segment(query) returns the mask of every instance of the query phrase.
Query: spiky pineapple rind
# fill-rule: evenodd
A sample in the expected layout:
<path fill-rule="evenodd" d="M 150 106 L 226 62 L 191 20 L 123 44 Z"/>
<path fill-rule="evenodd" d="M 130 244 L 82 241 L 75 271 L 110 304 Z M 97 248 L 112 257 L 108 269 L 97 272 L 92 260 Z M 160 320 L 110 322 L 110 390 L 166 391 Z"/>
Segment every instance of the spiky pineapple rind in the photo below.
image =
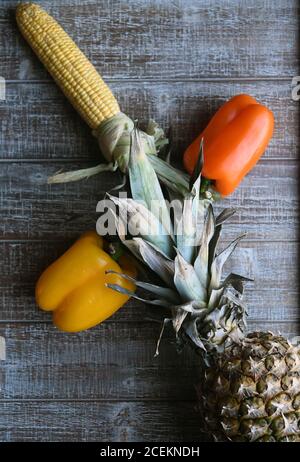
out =
<path fill-rule="evenodd" d="M 300 442 L 300 348 L 289 343 L 284 337 L 267 332 L 254 332 L 249 334 L 237 344 L 230 345 L 220 354 L 214 355 L 214 364 L 208 367 L 203 364 L 203 379 L 197 388 L 203 424 L 206 432 L 214 435 L 217 440 L 258 442 L 277 441 L 295 441 Z"/>

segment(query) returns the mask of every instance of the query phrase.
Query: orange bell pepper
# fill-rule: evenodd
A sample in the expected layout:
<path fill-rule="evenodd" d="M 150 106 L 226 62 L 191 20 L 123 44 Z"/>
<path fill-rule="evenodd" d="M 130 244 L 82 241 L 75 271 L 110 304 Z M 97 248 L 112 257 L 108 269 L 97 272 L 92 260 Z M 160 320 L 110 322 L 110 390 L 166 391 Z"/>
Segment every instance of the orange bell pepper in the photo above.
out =
<path fill-rule="evenodd" d="M 250 96 L 242 94 L 234 97 L 224 104 L 217 112 L 204 130 L 187 149 L 184 154 L 184 166 L 188 172 L 192 173 L 197 161 L 200 143 L 202 138 L 204 143 L 204 162 L 202 173 L 205 178 L 212 180 L 214 188 L 223 196 L 231 194 L 237 187 L 246 174 L 253 168 L 264 152 L 273 134 L 274 122 L 273 113 Z"/>
<path fill-rule="evenodd" d="M 96 232 L 87 232 L 78 239 L 68 250 L 42 273 L 36 285 L 36 301 L 41 309 L 47 311 L 53 311 L 53 322 L 59 329 L 69 332 L 77 332 L 94 326 L 108 318 L 122 306 L 128 300 L 128 296 L 117 292 L 105 286 L 107 283 L 116 284 L 131 291 L 135 290 L 134 284 L 115 274 L 105 274 L 108 269 L 134 277 L 136 276 L 136 271 L 132 260 L 124 255 L 119 258 L 118 263 L 103 249 L 104 241 Z"/>

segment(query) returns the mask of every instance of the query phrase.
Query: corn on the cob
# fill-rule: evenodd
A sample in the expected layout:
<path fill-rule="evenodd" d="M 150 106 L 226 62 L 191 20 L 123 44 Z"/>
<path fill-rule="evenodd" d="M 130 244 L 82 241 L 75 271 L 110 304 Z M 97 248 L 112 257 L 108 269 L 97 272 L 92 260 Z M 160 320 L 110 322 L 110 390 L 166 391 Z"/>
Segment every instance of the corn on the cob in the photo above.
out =
<path fill-rule="evenodd" d="M 68 35 L 51 16 L 46 13 L 40 6 L 32 3 L 22 3 L 17 6 L 16 16 L 18 25 L 23 35 L 59 86 L 79 113 L 92 129 L 94 135 L 98 140 L 100 148 L 108 164 L 102 164 L 91 168 L 57 174 L 48 179 L 48 183 L 59 183 L 78 180 L 105 171 L 113 171 L 118 168 L 125 173 L 130 172 L 129 162 L 131 146 L 131 134 L 134 124 L 130 118 L 121 112 L 117 101 L 94 67 L 79 49 Z M 169 187 L 184 196 L 188 191 L 188 177 L 175 169 L 156 155 L 160 148 L 167 142 L 163 132 L 154 121 L 150 121 L 148 133 L 139 130 L 143 146 L 150 162 L 162 181 Z"/>
<path fill-rule="evenodd" d="M 103 121 L 112 117 L 120 112 L 119 105 L 108 86 L 104 82 L 95 68 L 59 24 L 38 5 L 30 3 L 27 3 L 18 5 L 16 16 L 18 25 L 23 35 L 56 82 L 76 109 L 92 129 L 96 129 Z"/>

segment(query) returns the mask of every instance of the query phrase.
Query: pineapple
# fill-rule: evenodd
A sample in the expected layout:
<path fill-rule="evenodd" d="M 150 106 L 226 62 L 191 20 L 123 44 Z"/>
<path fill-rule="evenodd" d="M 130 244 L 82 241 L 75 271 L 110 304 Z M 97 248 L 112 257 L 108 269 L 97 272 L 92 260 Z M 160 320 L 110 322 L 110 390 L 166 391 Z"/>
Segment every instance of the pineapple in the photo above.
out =
<path fill-rule="evenodd" d="M 116 285 L 109 285 L 112 289 L 126 293 L 147 303 L 165 308 L 169 314 L 165 319 L 157 347 L 157 354 L 164 327 L 170 322 L 175 330 L 176 340 L 179 350 L 186 344 L 190 344 L 200 353 L 202 382 L 197 386 L 200 413 L 199 426 L 217 441 L 300 441 L 300 348 L 292 345 L 282 336 L 267 332 L 244 333 L 247 313 L 243 299 L 243 286 L 247 278 L 231 273 L 224 279 L 221 275 L 223 266 L 243 236 L 238 237 L 222 251 L 217 251 L 222 225 L 235 212 L 228 208 L 215 218 L 211 202 L 202 194 L 201 168 L 203 156 L 203 145 L 190 187 L 190 192 L 184 200 L 180 199 L 182 213 L 180 219 L 171 220 L 171 214 L 164 200 L 160 199 L 161 210 L 156 204 L 150 207 L 151 198 L 159 199 L 163 196 L 158 181 L 153 181 L 155 174 L 144 152 L 138 133 L 134 131 L 132 137 L 130 160 L 136 174 L 131 198 L 110 197 L 118 209 L 118 214 L 114 213 L 118 234 L 123 244 L 161 280 L 161 285 L 134 280 L 136 286 L 152 294 L 152 298 L 147 300 Z M 128 220 L 136 226 L 138 233 L 129 237 L 126 227 Z"/>
<path fill-rule="evenodd" d="M 225 347 L 223 352 L 213 356 L 213 362 L 203 368 L 202 382 L 198 385 L 199 407 L 206 432 L 211 433 L 217 441 L 227 440 L 251 442 L 274 442 L 279 441 L 300 442 L 300 349 L 293 346 L 283 337 L 269 332 L 254 332 L 247 335 L 239 342 L 235 342 Z"/>

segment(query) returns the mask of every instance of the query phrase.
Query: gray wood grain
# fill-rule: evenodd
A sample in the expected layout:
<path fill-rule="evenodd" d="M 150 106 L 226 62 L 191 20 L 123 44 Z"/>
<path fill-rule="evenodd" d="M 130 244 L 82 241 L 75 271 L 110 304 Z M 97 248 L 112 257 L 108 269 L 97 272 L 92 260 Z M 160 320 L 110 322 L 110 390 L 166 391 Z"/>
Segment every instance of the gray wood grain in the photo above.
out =
<path fill-rule="evenodd" d="M 187 347 L 180 356 L 175 350 L 173 333 L 170 329 L 165 332 L 158 357 L 154 358 L 155 346 L 161 325 L 149 322 L 121 323 L 111 321 L 88 331 L 76 334 L 65 334 L 48 324 L 12 324 L 0 325 L 0 333 L 6 336 L 8 359 L 1 365 L 0 384 L 0 409 L 4 400 L 10 399 L 77 400 L 85 399 L 94 400 L 145 400 L 154 401 L 165 400 L 191 401 L 197 399 L 193 387 L 199 379 L 199 357 Z M 265 327 L 292 338 L 297 334 L 297 322 L 277 322 L 275 329 L 273 323 L 267 322 Z M 261 325 L 257 322 L 250 322 L 249 330 L 254 330 Z"/>
<path fill-rule="evenodd" d="M 295 0 L 277 0 L 273 2 L 265 0 L 209 0 L 205 2 L 192 0 L 133 0 L 129 1 L 119 0 L 110 2 L 85 0 L 38 1 L 59 21 L 105 77 L 122 78 L 160 79 L 212 77 L 273 77 L 298 75 L 299 64 L 298 45 L 298 23 L 299 3 Z M 2 74 L 8 79 L 44 79 L 49 77 L 25 44 L 17 30 L 11 9 L 17 4 L 17 0 L 0 2 L 0 18 L 5 31 L 1 36 L 0 47 L 1 51 L 0 60 L 3 64 Z"/>
<path fill-rule="evenodd" d="M 105 192 L 121 182 L 119 175 L 110 173 L 95 176 L 83 181 L 61 185 L 47 185 L 47 178 L 59 169 L 66 170 L 80 168 L 87 164 L 53 163 L 16 163 L 10 162 L 2 164 L 0 172 L 0 197 L 1 207 L 0 238 L 15 239 L 41 239 L 47 237 L 53 240 L 65 237 L 76 238 L 87 229 L 94 229 L 96 221 L 99 216 L 96 212 L 97 201 L 103 199 Z M 296 161 L 287 164 L 261 161 L 242 183 L 232 196 L 216 204 L 216 213 L 229 206 L 236 208 L 236 214 L 223 229 L 224 239 L 233 239 L 242 231 L 247 232 L 248 239 L 277 241 L 289 239 L 290 241 L 298 239 L 298 187 L 299 165 Z"/>
<path fill-rule="evenodd" d="M 197 441 L 201 440 L 193 386 L 197 379 L 197 357 L 187 350 L 180 357 L 175 352 L 172 332 L 167 332 L 162 343 L 160 356 L 154 360 L 153 354 L 163 312 L 132 300 L 104 324 L 78 334 L 63 334 L 53 327 L 50 314 L 39 311 L 34 303 L 34 284 L 40 273 L 55 257 L 60 255 L 81 232 L 94 226 L 96 218 L 94 211 L 97 200 L 119 180 L 110 174 L 75 184 L 50 186 L 45 183 L 46 177 L 61 168 L 65 170 L 95 164 L 101 159 L 98 148 L 88 129 L 52 81 L 17 30 L 13 13 L 18 0 L 5 0 L 0 2 L 0 75 L 7 79 L 6 101 L 0 101 L 0 332 L 7 340 L 7 360 L 0 366 L 0 441 Z M 274 111 L 276 123 L 274 137 L 263 159 L 232 196 L 219 205 L 237 207 L 237 213 L 225 229 L 225 241 L 248 229 L 248 236 L 227 268 L 255 278 L 246 288 L 246 298 L 249 308 L 249 330 L 273 330 L 292 338 L 300 332 L 298 270 L 299 232 L 299 103 L 291 100 L 291 78 L 299 73 L 299 2 L 295 0 L 215 0 L 115 0 L 48 0 L 38 2 L 57 18 L 101 72 L 116 94 L 123 111 L 145 123 L 152 116 L 167 129 L 171 124 L 173 131 L 175 160 L 179 163 L 183 150 L 225 100 L 238 93 L 249 93 Z"/>
<path fill-rule="evenodd" d="M 9 358 L 1 368 L 3 379 L 1 386 L 0 399 L 87 399 L 145 399 L 192 400 L 193 385 L 197 372 L 194 367 L 200 362 L 198 356 L 189 350 L 185 354 L 177 355 L 173 344 L 169 343 L 174 339 L 171 331 L 166 333 L 160 356 L 154 359 L 155 344 L 159 334 L 160 324 L 150 323 L 120 324 L 111 322 L 78 334 L 64 334 L 49 324 L 8 324 L 0 327 L 1 332 L 5 333 Z M 174 388 L 174 381 L 180 370 L 181 372 Z"/>
<path fill-rule="evenodd" d="M 6 423 L 5 427 L 1 426 L 0 433 L 0 441 L 87 441 L 108 442 L 115 441 L 119 442 L 140 441 L 144 442 L 189 441 L 198 441 L 202 439 L 199 427 L 199 417 L 194 408 L 194 403 L 177 402 L 176 404 L 162 401 L 154 403 L 145 401 L 135 402 L 122 401 L 116 402 L 82 402 L 14 401 L 1 404 L 1 419 Z"/>
<path fill-rule="evenodd" d="M 261 323 L 261 329 L 266 321 L 272 321 L 274 325 L 276 322 L 285 321 L 297 322 L 299 319 L 299 298 L 298 287 L 290 287 L 289 284 L 286 288 L 268 287 L 256 289 L 246 286 L 245 301 L 249 308 L 250 319 L 255 319 Z M 47 323 L 51 323 L 51 315 L 37 309 L 34 299 L 34 288 L 35 276 L 33 275 L 30 282 L 26 283 L 20 282 L 19 283 L 13 282 L 8 286 L 1 287 L 1 301 L 0 305 L 1 313 L 1 324 L 8 321 L 27 322 L 32 323 L 41 321 Z M 105 322 L 108 323 L 111 321 L 118 322 L 127 322 L 134 323 L 141 320 L 143 322 L 156 318 L 155 313 L 152 308 L 134 301 L 130 301 L 111 318 Z M 39 267 L 45 267 L 47 263 L 47 257 Z M 52 258 L 48 256 L 48 262 Z"/>
<path fill-rule="evenodd" d="M 246 297 L 249 308 L 249 315 L 253 318 L 263 321 L 272 320 L 298 320 L 299 316 L 297 295 L 298 291 L 297 256 L 298 242 L 287 243 L 283 242 L 269 243 L 265 241 L 255 243 L 245 241 L 240 245 L 235 254 L 225 268 L 226 272 L 234 271 L 255 279 L 247 284 Z M 68 247 L 71 241 L 24 241 L 18 242 L 2 241 L 0 245 L 0 285 L 3 289 L 3 297 L 1 305 L 1 319 L 19 320 L 50 319 L 50 315 L 45 313 L 41 316 L 38 312 L 33 301 L 33 285 L 44 268 L 49 264 Z M 154 316 L 153 309 L 143 307 L 140 303 L 130 303 L 127 308 L 121 309 L 118 315 L 120 321 L 139 321 L 144 313 L 143 319 L 149 316 Z"/>
<path fill-rule="evenodd" d="M 212 116 L 221 105 L 232 96 L 242 93 L 250 94 L 266 105 L 275 113 L 275 133 L 264 156 L 265 159 L 298 159 L 299 133 L 299 118 L 298 103 L 291 99 L 291 81 L 287 81 L 219 82 L 183 82 L 146 83 L 142 81 L 136 82 L 112 82 L 111 86 L 119 101 L 122 110 L 143 123 L 147 123 L 150 118 L 155 118 L 166 130 L 170 125 L 172 129 L 175 155 L 180 159 L 183 151 L 200 131 L 204 128 Z M 85 159 L 95 161 L 101 159 L 96 141 L 90 134 L 89 130 L 54 83 L 7 84 L 6 101 L 0 101 L 0 159 L 27 159 L 72 160 Z"/>

